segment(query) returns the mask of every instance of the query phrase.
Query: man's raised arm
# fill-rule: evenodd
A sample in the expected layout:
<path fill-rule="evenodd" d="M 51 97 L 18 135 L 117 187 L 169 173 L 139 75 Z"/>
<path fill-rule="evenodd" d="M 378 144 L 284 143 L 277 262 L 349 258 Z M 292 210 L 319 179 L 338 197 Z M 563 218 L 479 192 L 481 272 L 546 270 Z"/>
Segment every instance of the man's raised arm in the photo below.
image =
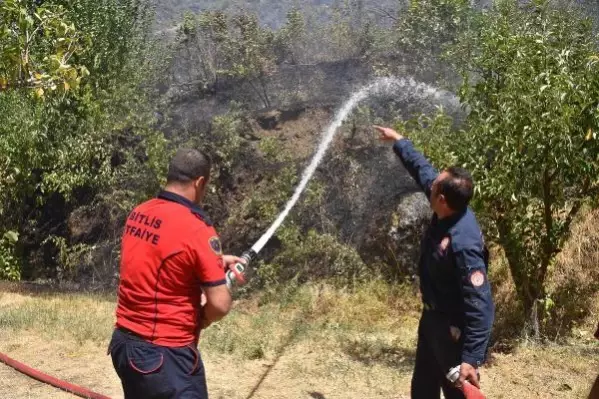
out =
<path fill-rule="evenodd" d="M 422 154 L 415 149 L 412 142 L 404 137 L 393 129 L 379 126 L 373 126 L 381 134 L 380 139 L 384 141 L 394 142 L 393 149 L 401 160 L 405 168 L 425 193 L 430 200 L 432 183 L 438 175 L 438 171 L 434 168 Z"/>

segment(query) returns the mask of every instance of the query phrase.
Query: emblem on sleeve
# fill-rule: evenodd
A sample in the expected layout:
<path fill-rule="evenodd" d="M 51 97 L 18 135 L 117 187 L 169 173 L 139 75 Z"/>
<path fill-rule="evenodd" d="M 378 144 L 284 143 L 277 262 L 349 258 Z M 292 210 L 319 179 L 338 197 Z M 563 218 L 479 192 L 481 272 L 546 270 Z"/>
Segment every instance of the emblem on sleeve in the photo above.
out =
<path fill-rule="evenodd" d="M 212 250 L 218 255 L 222 255 L 222 250 L 221 243 L 219 238 L 215 236 L 214 236 L 209 239 L 209 243 Z"/>
<path fill-rule="evenodd" d="M 479 271 L 474 271 L 470 276 L 470 280 L 473 286 L 475 287 L 479 287 L 483 285 L 485 281 L 485 276 L 483 272 Z"/>

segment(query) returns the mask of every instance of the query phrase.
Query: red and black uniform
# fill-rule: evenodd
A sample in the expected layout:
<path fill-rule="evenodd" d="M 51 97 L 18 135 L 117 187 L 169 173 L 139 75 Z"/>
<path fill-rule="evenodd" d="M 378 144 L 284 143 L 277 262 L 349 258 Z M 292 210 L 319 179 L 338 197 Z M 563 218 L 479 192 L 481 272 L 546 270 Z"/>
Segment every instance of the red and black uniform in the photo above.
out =
<path fill-rule="evenodd" d="M 207 398 L 203 368 L 196 346 L 199 334 L 202 287 L 218 286 L 226 283 L 219 238 L 210 220 L 199 206 L 172 192 L 163 191 L 156 198 L 143 203 L 134 209 L 128 216 L 122 238 L 116 328 L 110 347 L 115 367 L 123 383 L 126 398 L 159 397 L 163 398 L 180 397 L 181 392 L 202 391 L 189 398 Z M 165 367 L 164 362 L 173 363 Z M 157 396 L 152 392 L 163 392 Z"/>

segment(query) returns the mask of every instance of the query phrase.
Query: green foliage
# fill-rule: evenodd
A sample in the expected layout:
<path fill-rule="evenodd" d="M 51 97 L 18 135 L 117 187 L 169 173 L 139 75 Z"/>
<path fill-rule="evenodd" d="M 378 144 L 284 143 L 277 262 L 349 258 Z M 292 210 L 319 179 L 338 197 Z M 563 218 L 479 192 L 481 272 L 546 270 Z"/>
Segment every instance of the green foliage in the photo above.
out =
<path fill-rule="evenodd" d="M 568 236 L 573 219 L 586 201 L 595 201 L 599 192 L 599 142 L 596 137 L 599 126 L 599 84 L 597 80 L 599 66 L 590 22 L 571 10 L 552 7 L 543 1 L 523 6 L 514 1 L 503 1 L 491 13 L 477 15 L 477 31 L 464 31 L 449 53 L 464 76 L 464 81 L 460 95 L 469 112 L 463 131 L 449 133 L 447 127 L 440 129 L 446 139 L 429 146 L 439 148 L 444 145 L 446 163 L 458 163 L 470 169 L 477 183 L 474 205 L 488 228 L 487 234 L 498 241 L 504 248 L 519 297 L 528 315 L 537 313 L 537 304 L 548 310 L 553 304 L 544 291 L 547 273 Z M 436 138 L 441 137 L 433 120 L 428 121 L 432 128 L 427 137 Z M 441 151 L 437 150 L 437 158 L 443 158 Z"/>
<path fill-rule="evenodd" d="M 57 265 L 57 273 L 56 277 L 60 280 L 71 280 L 76 275 L 77 267 L 83 256 L 91 256 L 96 246 L 80 243 L 73 245 L 69 245 L 68 241 L 63 237 L 52 235 L 42 242 L 42 246 L 50 241 L 57 249 L 56 261 Z"/>
<path fill-rule="evenodd" d="M 479 182 L 478 201 L 484 205 L 484 216 L 495 222 L 499 240 L 505 249 L 520 296 L 528 308 L 544 296 L 544 285 L 548 267 L 562 247 L 573 219 L 583 203 L 599 194 L 599 144 L 596 133 L 599 128 L 599 85 L 596 78 L 599 67 L 590 23 L 571 11 L 554 9 L 541 2 L 523 10 L 510 2 L 502 3 L 496 14 L 483 21 L 480 36 L 475 38 L 474 46 L 466 39 L 461 43 L 475 49 L 464 64 L 466 73 L 478 70 L 480 78 L 471 88 L 467 79 L 461 96 L 471 109 L 470 126 L 462 138 L 471 145 L 468 152 L 459 155 L 474 172 Z"/>
<path fill-rule="evenodd" d="M 98 188 L 111 183 L 112 173 L 110 162 L 118 130 L 132 124 L 139 126 L 141 135 L 145 135 L 143 128 L 149 121 L 139 120 L 148 115 L 140 113 L 138 117 L 126 112 L 139 111 L 141 96 L 130 97 L 132 86 L 140 83 L 140 79 L 132 79 L 133 76 L 121 77 L 123 83 L 106 81 L 107 86 L 97 86 L 114 71 L 107 67 L 98 67 L 94 62 L 101 64 L 104 57 L 111 58 L 116 54 L 103 52 L 101 48 L 111 46 L 109 40 L 117 42 L 113 37 L 100 38 L 99 34 L 92 34 L 93 46 L 80 56 L 99 77 L 79 91 L 38 104 L 17 90 L 0 94 L 0 109 L 4 117 L 0 129 L 0 147 L 2 151 L 3 177 L 1 184 L 0 204 L 15 199 L 37 194 L 37 203 L 42 206 L 47 195 L 58 192 L 68 200 L 74 189 L 79 187 Z M 106 12 L 106 8 L 93 6 L 93 2 L 82 2 L 93 9 L 85 9 L 93 17 Z M 123 48 L 117 58 L 123 58 L 130 54 L 132 63 L 138 60 L 130 49 Z M 89 21 L 81 23 L 92 31 L 104 29 L 105 25 L 95 26 Z M 110 92 L 110 100 L 105 96 Z M 118 66 L 121 71 L 126 67 Z M 101 19 L 110 19 L 103 15 Z"/>
<path fill-rule="evenodd" d="M 245 126 L 245 116 L 243 110 L 239 108 L 238 104 L 232 102 L 230 111 L 226 114 L 214 117 L 212 121 L 212 130 L 211 135 L 213 138 L 208 145 L 211 149 L 211 153 L 215 155 L 219 169 L 224 169 L 229 173 L 233 165 L 242 150 L 243 141 L 241 137 L 242 132 Z"/>
<path fill-rule="evenodd" d="M 244 157 L 244 145 L 248 145 L 243 137 L 248 128 L 246 111 L 238 102 L 230 101 L 228 112 L 214 117 L 208 130 L 195 132 L 183 145 L 197 148 L 201 148 L 209 154 L 213 162 L 213 166 L 211 174 L 211 180 L 216 184 L 217 188 L 226 184 L 236 166 L 241 162 Z"/>
<path fill-rule="evenodd" d="M 421 115 L 404 122 L 399 121 L 396 127 L 398 131 L 410 131 L 410 138 L 417 146 L 421 147 L 426 156 L 437 168 L 441 169 L 452 166 L 459 163 L 455 150 L 449 145 L 453 140 L 457 139 L 459 134 L 453 131 L 453 119 L 440 108 L 433 116 Z"/>
<path fill-rule="evenodd" d="M 88 39 L 87 44 L 77 56 L 78 60 L 89 68 L 91 85 L 98 89 L 105 90 L 109 93 L 133 86 L 142 83 L 165 65 L 158 61 L 158 57 L 168 60 L 168 54 L 158 39 L 151 36 L 151 26 L 154 20 L 154 8 L 149 1 L 141 0 L 104 0 L 100 2 L 89 0 L 56 0 L 52 2 L 61 4 L 67 9 L 71 18 Z"/>
<path fill-rule="evenodd" d="M 179 32 L 179 51 L 189 66 L 185 72 L 193 76 L 204 93 L 217 88 L 222 81 L 236 86 L 237 97 L 245 97 L 240 93 L 251 92 L 250 98 L 244 98 L 246 103 L 253 106 L 257 99 L 266 108 L 277 106 L 283 96 L 277 76 L 284 65 L 286 73 L 296 66 L 298 73 L 298 84 L 305 85 L 300 76 L 304 75 L 303 68 L 321 61 L 336 61 L 357 58 L 365 60 L 388 49 L 392 43 L 387 27 L 378 25 L 375 18 L 365 11 L 363 3 L 359 1 L 334 7 L 333 20 L 324 22 L 317 16 L 312 17 L 298 8 L 291 8 L 286 15 L 286 21 L 277 30 L 261 24 L 257 14 L 249 12 L 227 14 L 221 11 L 206 11 L 197 15 L 186 14 Z M 300 98 L 299 89 L 295 88 L 295 97 Z"/>
<path fill-rule="evenodd" d="M 410 0 L 407 9 L 401 11 L 395 29 L 396 42 L 395 47 L 398 55 L 404 65 L 412 65 L 416 74 L 421 75 L 429 73 L 433 73 L 439 76 L 449 73 L 448 64 L 444 63 L 441 58 L 445 51 L 455 43 L 459 35 L 469 30 L 473 11 L 468 0 Z"/>
<path fill-rule="evenodd" d="M 215 81 L 220 77 L 227 77 L 248 83 L 265 107 L 269 107 L 271 103 L 267 87 L 267 78 L 277 70 L 279 57 L 293 56 L 292 44 L 296 44 L 303 31 L 303 25 L 299 13 L 291 11 L 289 15 L 290 20 L 284 29 L 279 32 L 275 32 L 268 28 L 261 26 L 255 14 L 239 14 L 231 17 L 221 12 L 208 11 L 200 14 L 196 17 L 187 14 L 181 29 L 182 39 L 186 46 L 197 46 L 199 50 L 203 70 L 200 74 L 205 79 Z"/>
<path fill-rule="evenodd" d="M 282 282 L 293 280 L 299 283 L 310 281 L 318 281 L 324 279 L 336 282 L 341 285 L 351 284 L 367 277 L 368 269 L 355 249 L 347 245 L 342 244 L 336 237 L 329 234 L 320 233 L 315 230 L 310 230 L 306 233 L 302 232 L 298 227 L 292 224 L 287 224 L 276 234 L 282 243 L 282 247 L 268 263 L 261 266 L 258 271 L 259 276 L 267 287 L 275 287 Z"/>
<path fill-rule="evenodd" d="M 26 87 L 35 90 L 36 96 L 43 97 L 46 91 L 64 92 L 79 86 L 81 79 L 90 74 L 85 66 L 71 63 L 76 55 L 81 52 L 86 41 L 81 33 L 71 21 L 67 12 L 61 5 L 47 4 L 34 8 L 27 0 L 5 0 L 0 5 L 0 91 L 10 88 Z"/>
<path fill-rule="evenodd" d="M 152 50 L 153 42 L 147 38 L 150 16 L 148 5 L 137 1 L 109 1 L 100 3 L 89 0 L 79 0 L 70 2 L 50 1 L 44 3 L 44 11 L 31 21 L 20 13 L 27 21 L 19 31 L 13 34 L 15 42 L 2 47 L 0 73 L 5 73 L 14 58 L 10 53 L 19 42 L 18 35 L 32 35 L 27 29 L 43 30 L 44 35 L 38 32 L 29 51 L 31 72 L 43 75 L 32 87 L 47 88 L 64 79 L 60 95 L 46 96 L 45 101 L 39 101 L 31 96 L 25 85 L 9 84 L 0 94 L 0 216 L 4 225 L 25 235 L 33 235 L 39 246 L 49 233 L 56 235 L 64 246 L 56 245 L 59 241 L 45 241 L 59 252 L 69 245 L 64 225 L 54 226 L 61 214 L 64 219 L 76 206 L 100 194 L 118 190 L 123 185 L 134 181 L 137 196 L 156 190 L 166 145 L 163 135 L 151 129 L 154 119 L 148 91 L 142 87 L 153 74 L 156 66 Z M 74 65 L 86 65 L 85 69 L 77 67 L 79 72 L 88 70 L 92 73 L 83 81 L 71 73 L 67 61 Z M 56 67 L 63 75 L 58 74 L 40 60 L 51 60 L 57 53 L 64 60 Z M 3 2 L 0 9 L 12 6 L 20 2 Z M 20 25 L 17 20 L 7 23 L 13 29 Z M 20 18 L 17 14 L 4 14 L 9 17 Z M 13 74 L 8 79 L 23 79 Z M 44 269 L 49 265 L 33 265 Z M 52 20 L 60 17 L 62 22 Z M 60 36 L 71 35 L 71 39 Z"/>
<path fill-rule="evenodd" d="M 279 61 L 282 60 L 289 60 L 290 64 L 295 64 L 299 62 L 305 51 L 304 45 L 307 33 L 306 28 L 306 24 L 304 16 L 299 9 L 293 7 L 287 14 L 287 21 L 283 27 L 278 31 L 275 37 L 275 43 Z"/>
<path fill-rule="evenodd" d="M 63 108 L 62 100 L 51 100 L 40 103 L 19 92 L 8 92 L 0 95 L 0 112 L 10 117 L 4 118 L 0 128 L 0 159 L 3 165 L 3 178 L 0 182 L 0 205 L 0 215 L 4 214 L 7 209 L 16 210 L 8 205 L 34 195 L 37 205 L 43 205 L 48 197 L 56 192 L 68 199 L 74 189 L 88 184 L 93 188 L 105 181 L 109 171 L 106 138 L 93 130 L 92 121 L 78 118 L 72 111 Z M 80 134 L 83 130 L 88 134 Z M 62 107 L 64 112 L 59 113 Z M 83 107 L 78 111 L 84 111 Z"/>
<path fill-rule="evenodd" d="M 326 37 L 331 41 L 331 46 L 327 50 L 333 55 L 333 59 L 339 59 L 358 58 L 365 59 L 389 49 L 392 44 L 389 39 L 393 38 L 388 27 L 384 25 L 372 15 L 368 11 L 363 1 L 353 1 L 344 1 L 340 4 L 332 8 L 332 12 L 331 21 L 324 24 L 320 37 Z"/>
<path fill-rule="evenodd" d="M 0 239 L 0 279 L 13 280 L 20 280 L 20 262 L 18 258 L 15 254 L 15 249 L 20 235 L 15 231 L 6 231 Z"/>

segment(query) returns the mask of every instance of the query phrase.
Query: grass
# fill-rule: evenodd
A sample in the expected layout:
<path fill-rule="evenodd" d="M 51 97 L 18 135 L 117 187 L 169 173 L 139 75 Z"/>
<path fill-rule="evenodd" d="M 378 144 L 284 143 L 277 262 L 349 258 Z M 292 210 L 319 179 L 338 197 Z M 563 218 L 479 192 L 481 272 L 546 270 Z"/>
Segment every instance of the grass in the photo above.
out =
<path fill-rule="evenodd" d="M 400 332 L 407 328 L 414 329 L 419 309 L 417 300 L 408 287 L 393 287 L 378 280 L 364 285 L 353 291 L 332 288 L 326 284 L 287 288 L 268 294 L 269 300 L 264 304 L 265 298 L 259 296 L 238 304 L 233 312 L 216 326 L 206 331 L 201 340 L 203 350 L 232 354 L 249 359 L 261 358 L 267 355 L 274 355 L 291 341 L 310 340 L 333 342 L 345 345 L 349 337 L 386 336 L 391 329 Z"/>
<path fill-rule="evenodd" d="M 416 334 L 420 305 L 412 287 L 391 285 L 375 280 L 351 290 L 320 284 L 282 287 L 237 301 L 230 315 L 204 332 L 200 342 L 212 397 L 237 399 L 290 397 L 347 398 L 407 398 L 414 361 Z M 115 302 L 113 297 L 97 295 L 55 294 L 29 294 L 22 292 L 0 292 L 0 351 L 59 377 L 97 390 L 116 398 L 122 396 L 118 379 L 112 370 L 106 347 L 113 324 Z M 483 370 L 483 386 L 490 398 L 512 398 L 515 391 L 520 398 L 584 398 L 599 366 L 599 344 L 588 340 L 579 340 L 569 345 L 543 345 L 521 343 L 508 353 L 494 353 L 489 364 Z M 0 380 L 0 398 L 11 392 L 18 399 L 35 391 L 35 397 L 59 397 L 48 388 L 12 373 L 5 389 Z M 14 394 L 15 378 L 23 392 Z M 235 375 L 235 384 L 231 386 L 231 375 Z"/>
<path fill-rule="evenodd" d="M 410 288 L 402 286 L 394 287 L 380 281 L 373 281 L 352 291 L 333 288 L 327 284 L 285 287 L 237 303 L 230 315 L 203 333 L 201 341 L 203 350 L 236 355 L 246 359 L 256 359 L 277 353 L 282 345 L 290 339 L 319 339 L 345 342 L 348 336 L 385 334 L 390 330 L 399 331 L 407 327 L 413 329 L 419 310 L 419 305 Z M 26 294 L 0 291 L 0 330 L 12 334 L 22 331 L 34 332 L 49 340 L 70 338 L 79 343 L 90 341 L 98 344 L 105 343 L 110 336 L 114 323 L 115 299 L 106 295 L 60 294 Z"/>
<path fill-rule="evenodd" d="M 329 399 L 408 398 L 415 352 L 416 332 L 421 305 L 415 287 L 370 280 L 347 290 L 324 282 L 301 285 L 291 283 L 250 295 L 236 302 L 230 315 L 203 332 L 200 345 L 212 397 L 217 399 L 288 398 L 312 397 Z M 522 318 L 507 265 L 499 252 L 494 258 L 490 273 L 497 309 L 494 331 L 494 346 L 489 361 L 482 371 L 483 390 L 492 398 L 585 398 L 599 368 L 599 343 L 591 337 L 599 315 L 599 267 L 599 228 L 599 211 L 587 211 L 574 226 L 571 238 L 551 269 L 548 278 L 548 291 L 557 306 L 548 310 L 545 322 L 547 341 L 544 345 L 518 340 Z M 89 295 L 21 289 L 22 285 L 0 286 L 0 351 L 43 371 L 117 398 L 122 397 L 119 380 L 114 372 L 106 348 L 114 323 L 115 295 Z M 56 391 L 28 379 L 0 365 L 0 397 L 63 398 Z"/>
<path fill-rule="evenodd" d="M 379 280 L 355 284 L 353 289 L 346 289 L 323 282 L 300 285 L 293 282 L 250 295 L 237 301 L 230 315 L 203 332 L 200 345 L 212 397 L 217 399 L 288 398 L 312 397 L 329 399 L 404 398 L 408 396 L 415 352 L 416 332 L 421 305 L 414 286 L 389 284 Z M 599 211 L 586 210 L 573 227 L 570 238 L 549 271 L 547 289 L 556 306 L 547 310 L 544 327 L 546 344 L 534 343 L 518 340 L 523 314 L 517 302 L 509 269 L 500 251 L 494 255 L 490 273 L 497 310 L 494 332 L 494 345 L 489 362 L 482 370 L 483 388 L 490 398 L 585 398 L 599 368 L 599 343 L 591 337 L 599 317 L 599 228 Z M 95 295 L 20 289 L 23 285 L 0 285 L 0 351 L 43 371 L 118 398 L 122 393 L 106 349 L 114 323 L 115 295 Z M 0 365 L 0 397 L 62 398 L 49 388 L 23 377 Z"/>
<path fill-rule="evenodd" d="M 67 337 L 79 343 L 89 340 L 96 343 L 102 343 L 110 336 L 114 321 L 115 301 L 105 296 L 95 296 L 77 294 L 51 295 L 47 294 L 30 296 L 14 293 L 2 293 L 0 297 L 0 330 L 4 330 L 10 333 L 16 333 L 20 331 L 33 331 L 50 340 L 62 339 Z M 3 302 L 9 304 L 2 306 Z"/>

